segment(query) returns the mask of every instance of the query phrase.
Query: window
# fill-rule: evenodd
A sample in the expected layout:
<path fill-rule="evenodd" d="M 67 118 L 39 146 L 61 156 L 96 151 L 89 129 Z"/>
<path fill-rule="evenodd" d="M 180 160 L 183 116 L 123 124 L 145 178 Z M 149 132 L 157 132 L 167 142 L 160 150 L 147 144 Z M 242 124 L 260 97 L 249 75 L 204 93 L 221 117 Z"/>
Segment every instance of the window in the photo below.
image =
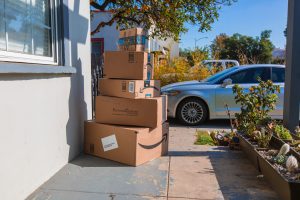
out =
<path fill-rule="evenodd" d="M 270 68 L 262 67 L 258 68 L 252 68 L 240 71 L 233 74 L 227 77 L 228 78 L 232 79 L 232 83 L 235 84 L 243 84 L 254 83 L 258 83 L 258 77 L 265 81 L 270 79 Z"/>
<path fill-rule="evenodd" d="M 272 68 L 272 81 L 275 83 L 284 83 L 285 81 L 285 68 L 279 68 L 276 67 Z"/>
<path fill-rule="evenodd" d="M 55 19 L 54 4 L 55 0 L 0 0 L 0 60 L 11 61 L 19 61 L 50 64 L 56 63 L 56 33 L 54 19 Z"/>

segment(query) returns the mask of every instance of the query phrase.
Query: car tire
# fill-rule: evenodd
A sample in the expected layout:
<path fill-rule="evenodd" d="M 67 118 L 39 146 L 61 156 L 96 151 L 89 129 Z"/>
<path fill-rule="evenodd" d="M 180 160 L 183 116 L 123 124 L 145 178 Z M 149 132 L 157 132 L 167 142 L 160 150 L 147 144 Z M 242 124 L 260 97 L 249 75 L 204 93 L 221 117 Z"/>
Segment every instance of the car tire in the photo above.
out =
<path fill-rule="evenodd" d="M 208 110 L 206 105 L 201 99 L 197 98 L 187 98 L 189 99 L 184 99 L 178 106 L 176 115 L 182 124 L 190 126 L 194 126 L 202 124 L 207 120 L 208 116 Z"/>

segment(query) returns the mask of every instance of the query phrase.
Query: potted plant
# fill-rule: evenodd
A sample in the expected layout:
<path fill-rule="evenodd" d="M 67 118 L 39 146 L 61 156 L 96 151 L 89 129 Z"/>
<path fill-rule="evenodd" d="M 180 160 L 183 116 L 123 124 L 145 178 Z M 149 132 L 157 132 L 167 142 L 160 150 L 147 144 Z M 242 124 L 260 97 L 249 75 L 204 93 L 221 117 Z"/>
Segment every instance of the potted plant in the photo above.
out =
<path fill-rule="evenodd" d="M 249 87 L 249 91 L 245 92 L 243 88 L 238 85 L 233 86 L 233 91 L 235 95 L 235 102 L 241 105 L 241 112 L 236 114 L 236 126 L 239 134 L 240 140 L 240 146 L 243 151 L 255 165 L 258 169 L 258 161 L 257 154 L 255 149 L 260 147 L 265 148 L 268 144 L 271 138 L 272 132 L 271 133 L 272 126 L 271 119 L 269 113 L 275 109 L 276 102 L 278 97 L 274 92 L 280 92 L 280 87 L 275 85 L 270 81 L 265 82 L 258 78 L 259 84 L 256 86 Z"/>
<path fill-rule="evenodd" d="M 236 102 L 241 104 L 241 113 L 236 114 L 237 124 L 237 128 L 239 132 L 240 142 L 241 148 L 255 165 L 259 169 L 282 199 L 291 200 L 299 199 L 300 195 L 300 170 L 298 166 L 298 163 L 300 159 L 297 149 L 298 147 L 300 153 L 300 141 L 294 140 L 297 138 L 289 132 L 284 126 L 278 124 L 270 118 L 269 113 L 274 110 L 277 98 L 278 98 L 275 92 L 279 92 L 279 87 L 274 85 L 271 81 L 264 82 L 259 79 L 259 85 L 250 88 L 248 93 L 245 93 L 243 89 L 237 85 L 232 89 L 236 95 L 235 98 Z"/>
<path fill-rule="evenodd" d="M 300 196 L 300 171 L 299 166 L 298 159 L 291 154 L 289 145 L 285 143 L 281 147 L 279 151 L 271 146 L 269 149 L 256 149 L 258 156 L 258 161 L 261 172 L 281 198 L 285 200 L 298 200 Z"/>

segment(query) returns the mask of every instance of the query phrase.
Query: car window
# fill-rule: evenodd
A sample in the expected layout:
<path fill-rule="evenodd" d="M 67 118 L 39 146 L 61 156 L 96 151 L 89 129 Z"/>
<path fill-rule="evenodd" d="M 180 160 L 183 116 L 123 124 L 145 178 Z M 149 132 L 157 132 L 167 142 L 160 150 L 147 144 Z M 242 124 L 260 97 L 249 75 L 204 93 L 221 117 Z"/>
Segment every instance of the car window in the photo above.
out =
<path fill-rule="evenodd" d="M 284 83 L 285 81 L 285 68 L 279 68 L 276 67 L 272 68 L 272 81 L 275 83 Z"/>
<path fill-rule="evenodd" d="M 213 82 L 221 78 L 223 77 L 221 76 L 224 76 L 228 73 L 230 73 L 236 70 L 238 70 L 238 67 L 233 67 L 228 69 L 227 69 L 217 73 L 211 76 L 206 79 L 202 80 L 202 82 Z"/>
<path fill-rule="evenodd" d="M 232 83 L 235 84 L 243 84 L 254 83 L 258 83 L 258 78 L 259 76 L 262 80 L 266 81 L 270 79 L 270 68 L 266 67 L 261 67 L 257 68 L 252 68 L 243 70 L 230 75 L 222 80 L 222 81 L 228 78 L 232 79 Z"/>

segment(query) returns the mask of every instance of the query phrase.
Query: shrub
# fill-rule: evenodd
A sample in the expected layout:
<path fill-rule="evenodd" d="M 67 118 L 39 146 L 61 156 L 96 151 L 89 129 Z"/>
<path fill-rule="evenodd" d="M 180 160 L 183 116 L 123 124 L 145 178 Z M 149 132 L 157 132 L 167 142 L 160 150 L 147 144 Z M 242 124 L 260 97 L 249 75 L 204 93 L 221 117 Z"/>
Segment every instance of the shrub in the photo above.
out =
<path fill-rule="evenodd" d="M 209 145 L 213 146 L 215 145 L 215 141 L 212 138 L 207 131 L 197 131 L 196 134 L 197 138 L 195 144 L 198 145 Z"/>
<path fill-rule="evenodd" d="M 274 131 L 277 136 L 278 137 L 285 140 L 291 140 L 293 139 L 291 135 L 289 130 L 287 129 L 282 125 L 277 125 L 274 127 Z"/>
<path fill-rule="evenodd" d="M 233 87 L 233 91 L 235 95 L 235 102 L 241 105 L 241 112 L 236 114 L 236 118 L 238 123 L 237 128 L 238 130 L 247 134 L 251 137 L 254 131 L 260 126 L 267 126 L 271 119 L 269 113 L 274 110 L 278 97 L 274 92 L 280 92 L 279 86 L 275 85 L 270 81 L 265 82 L 259 79 L 259 85 L 250 87 L 249 92 L 246 93 L 238 84 Z"/>
<path fill-rule="evenodd" d="M 203 66 L 195 67 L 191 68 L 188 63 L 188 61 L 184 58 L 181 57 L 174 59 L 171 63 L 161 64 L 154 69 L 154 79 L 159 80 L 161 80 L 161 86 L 167 85 L 173 83 L 192 80 L 201 80 L 211 75 L 211 74 L 207 67 Z"/>

